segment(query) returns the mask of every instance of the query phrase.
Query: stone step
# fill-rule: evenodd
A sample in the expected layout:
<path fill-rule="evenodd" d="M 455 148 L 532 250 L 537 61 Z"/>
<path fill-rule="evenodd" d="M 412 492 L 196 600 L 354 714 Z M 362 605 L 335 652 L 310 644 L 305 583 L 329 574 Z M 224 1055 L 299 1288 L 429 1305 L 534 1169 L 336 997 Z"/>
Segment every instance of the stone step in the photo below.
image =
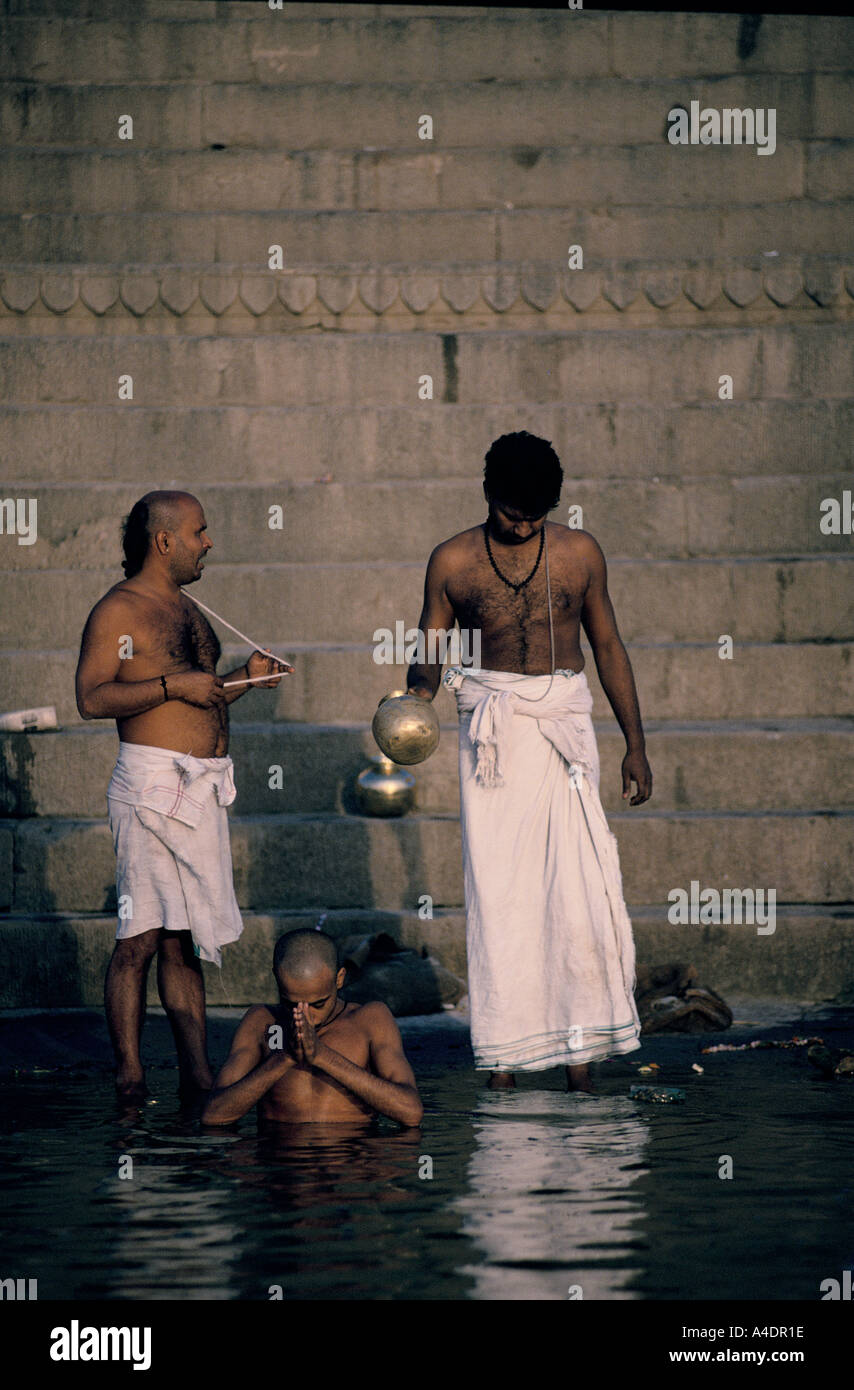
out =
<path fill-rule="evenodd" d="M 259 15 L 261 4 L 249 11 L 246 0 L 138 0 L 133 13 L 137 22 L 150 19 L 156 22 L 193 21 L 229 21 L 253 14 L 255 18 L 266 17 L 266 11 Z M 13 17 L 24 16 L 62 17 L 85 23 L 92 20 L 121 19 L 128 15 L 122 0 L 59 0 L 52 6 L 45 0 L 5 0 L 5 12 Z M 314 4 L 294 3 L 289 11 L 279 13 L 280 22 L 287 12 L 297 18 L 351 18 L 364 8 L 361 4 L 323 3 Z M 428 7 L 427 12 L 435 11 L 435 7 Z"/>
<path fill-rule="evenodd" d="M 368 13 L 366 5 L 288 5 L 277 14 L 263 5 L 138 1 L 130 12 L 122 0 L 10 0 L 0 30 L 0 76 L 41 83 L 135 82 L 141 74 L 154 83 L 185 79 L 237 83 L 365 83 L 383 76 L 395 82 L 482 80 L 546 80 L 617 76 L 630 79 L 694 77 L 846 71 L 854 65 L 854 36 L 850 19 L 828 15 L 764 14 L 752 53 L 744 54 L 740 40 L 742 17 L 737 14 L 551 12 L 452 6 L 393 7 L 392 13 Z"/>
<path fill-rule="evenodd" d="M 622 637 L 631 642 L 707 642 L 714 661 L 720 635 L 731 635 L 739 642 L 848 642 L 854 639 L 854 594 L 850 556 L 814 558 L 641 561 L 609 558 L 609 585 Z M 380 628 L 394 634 L 396 621 L 414 627 L 421 611 L 426 556 L 414 563 L 212 565 L 199 585 L 198 597 L 259 644 L 286 654 L 292 643 L 373 643 Z M 112 568 L 102 570 L 0 571 L 6 602 L 0 611 L 0 648 L 24 650 L 54 649 L 77 641 L 91 607 L 122 577 L 117 558 Z M 425 539 L 425 552 L 441 538 Z"/>
<path fill-rule="evenodd" d="M 839 775 L 854 752 L 854 720 L 767 720 L 749 725 L 725 721 L 675 726 L 650 718 L 646 726 L 648 756 L 655 778 L 655 809 L 661 811 L 854 810 L 854 790 Z M 241 815 L 357 813 L 354 779 L 378 751 L 368 724 L 340 726 L 257 723 L 237 726 L 231 745 L 238 797 L 234 807 Z M 0 734 L 0 817 L 105 818 L 105 792 L 117 754 L 115 727 L 107 723 L 78 730 L 32 734 Z M 444 725 L 438 750 L 425 763 L 412 769 L 416 778 L 416 809 L 425 814 L 459 814 L 457 719 Z M 601 760 L 601 796 L 608 813 L 624 810 L 620 769 L 626 743 L 612 722 L 597 729 Z M 282 786 L 269 786 L 275 774 Z"/>
<path fill-rule="evenodd" d="M 627 644 L 645 720 L 689 721 L 848 718 L 854 713 L 854 645 L 844 642 L 754 643 L 738 640 L 732 661 L 719 659 L 717 643 L 693 644 L 683 643 Z M 375 664 L 372 647 L 353 644 L 333 647 L 289 645 L 295 673 L 276 690 L 255 690 L 229 707 L 236 736 L 246 724 L 326 724 L 367 721 L 383 695 L 405 683 L 406 667 Z M 78 653 L 76 648 L 63 650 L 0 650 L 3 710 L 54 705 L 60 726 L 93 730 L 102 724 L 83 724 L 76 710 L 74 680 Z M 587 645 L 582 642 L 596 721 L 607 725 L 612 716 Z M 457 708 L 452 694 L 440 686 L 434 701 L 442 724 L 455 725 Z M 220 671 L 232 670 L 246 660 L 249 648 L 224 643 Z M 15 735 L 13 747 L 27 735 Z"/>
<path fill-rule="evenodd" d="M 671 926 L 663 907 L 629 904 L 638 964 L 653 965 L 676 960 L 693 962 L 703 981 L 727 997 L 730 992 L 820 1001 L 850 997 L 854 948 L 854 905 L 776 904 L 775 932 L 759 936 L 754 925 L 733 923 L 708 926 Z M 104 974 L 113 948 L 116 922 L 113 916 L 55 913 L 48 915 L 15 915 L 0 919 L 0 1009 L 102 1007 Z M 239 941 L 224 949 L 222 970 L 203 963 L 208 1006 L 248 1004 L 270 1000 L 270 971 L 274 942 L 282 932 L 316 925 L 319 911 L 295 909 L 265 913 L 244 912 L 244 931 Z M 415 911 L 330 910 L 323 927 L 337 938 L 386 932 L 402 945 L 426 950 L 454 973 L 466 979 L 465 916 L 460 910 L 435 910 L 432 920 L 421 919 Z M 148 981 L 148 1004 L 159 1004 L 154 971 Z"/>
<path fill-rule="evenodd" d="M 638 961 L 647 965 L 688 956 L 704 979 L 719 991 L 772 990 L 775 996 L 817 1000 L 841 997 L 850 981 L 850 954 L 854 921 L 852 908 L 778 905 L 775 933 L 761 937 L 763 950 L 756 950 L 757 936 L 748 924 L 676 929 L 667 923 L 665 914 L 656 907 L 630 907 Z M 116 920 L 108 917 L 55 914 L 49 917 L 9 917 L 0 924 L 1 1008 L 102 1006 L 104 974 L 113 943 Z M 204 965 L 208 1006 L 255 1003 L 269 998 L 269 964 L 275 939 L 281 932 L 315 924 L 317 912 L 293 911 L 266 914 L 244 913 L 244 936 L 226 951 L 222 971 Z M 463 979 L 466 974 L 464 913 L 436 911 L 433 920 L 421 920 L 416 914 L 345 911 L 329 912 L 324 927 L 338 938 L 386 931 L 403 945 L 426 950 Z M 159 1003 L 153 974 L 149 981 L 148 1003 Z"/>
<path fill-rule="evenodd" d="M 27 484 L 126 481 L 141 491 L 140 458 L 168 457 L 171 471 L 206 498 L 209 485 L 217 481 L 282 482 L 283 440 L 287 441 L 286 469 L 289 482 L 309 483 L 324 477 L 343 483 L 423 479 L 428 458 L 431 479 L 466 478 L 471 485 L 479 479 L 487 445 L 502 434 L 524 429 L 552 441 L 567 473 L 584 478 L 718 479 L 741 476 L 746 465 L 754 477 L 843 472 L 850 466 L 850 438 L 854 431 L 854 400 L 767 400 L 669 404 L 451 404 L 432 402 L 429 421 L 411 406 L 183 406 L 155 407 L 137 404 L 0 406 L 6 477 L 29 479 Z"/>
<path fill-rule="evenodd" d="M 690 91 L 668 79 L 641 77 L 627 82 L 620 76 L 504 79 L 443 78 L 439 81 L 405 80 L 391 69 L 378 80 L 334 82 L 321 75 L 313 82 L 269 81 L 229 82 L 195 79 L 154 82 L 141 70 L 142 81 L 39 83 L 8 80 L 0 94 L 0 125 L 7 145 L 107 148 L 122 149 L 118 119 L 127 112 L 133 116 L 133 148 L 156 151 L 222 146 L 250 149 L 372 148 L 424 150 L 418 122 L 424 111 L 433 119 L 434 149 L 519 146 L 521 133 L 545 147 L 571 142 L 596 145 L 657 144 L 666 138 L 668 113 L 675 105 L 697 99 L 701 107 L 776 110 L 779 140 L 853 138 L 854 106 L 850 72 L 757 73 L 710 77 L 698 74 L 690 83 Z M 763 178 L 759 147 L 744 147 L 758 160 L 757 181 Z M 682 155 L 702 157 L 703 146 L 681 148 Z"/>
<path fill-rule="evenodd" d="M 366 266 L 414 259 L 446 267 L 470 260 L 523 262 L 535 245 L 539 259 L 559 269 L 566 266 L 568 244 L 582 245 L 586 266 L 608 258 L 660 258 L 664 246 L 675 260 L 707 255 L 713 247 L 716 257 L 742 259 L 774 250 L 780 255 L 850 256 L 854 248 L 854 199 L 836 198 L 831 201 L 800 199 L 709 208 L 659 204 L 588 208 L 577 201 L 568 207 L 474 210 L 358 210 L 191 213 L 153 212 L 79 214 L 10 212 L 0 214 L 0 242 L 5 260 L 55 265 L 94 262 L 119 268 L 133 262 L 178 263 L 201 266 L 224 262 L 266 271 L 270 245 L 282 246 L 286 267 L 312 262 L 337 268 L 344 261 L 360 261 Z"/>
<path fill-rule="evenodd" d="M 294 152 L 195 149 L 186 151 L 56 149 L 0 147 L 0 177 L 7 212 L 85 215 L 127 213 L 231 213 L 382 210 L 531 208 L 631 206 L 753 205 L 811 198 L 826 200 L 848 196 L 854 141 L 780 139 L 758 183 L 755 150 L 749 146 L 708 146 L 703 149 L 703 178 L 698 180 L 696 162 L 678 160 L 669 144 L 580 145 L 565 131 L 561 141 L 544 149 L 541 145 L 429 151 L 310 149 Z"/>
<path fill-rule="evenodd" d="M 844 492 L 852 499 L 852 473 L 704 479 L 600 480 L 579 477 L 574 467 L 553 520 L 591 530 L 608 556 L 651 559 L 851 552 L 851 508 L 843 508 Z M 331 553 L 339 563 L 426 559 L 426 545 L 482 522 L 486 508 L 477 477 L 467 480 L 238 484 L 205 483 L 201 498 L 213 547 L 204 566 L 276 563 L 281 561 L 315 563 Z M 4 559 L 17 570 L 101 569 L 108 545 L 139 495 L 139 484 L 37 484 L 7 475 L 3 485 L 6 497 L 24 497 L 37 504 L 38 537 L 33 544 L 6 544 Z M 822 533 L 822 504 L 835 498 L 840 507 L 840 535 Z"/>
<path fill-rule="evenodd" d="M 118 404 L 119 376 L 133 376 L 133 405 L 157 406 L 292 405 L 407 405 L 429 415 L 433 402 L 418 399 L 419 381 L 429 375 L 435 398 L 454 403 L 554 403 L 570 394 L 576 403 L 719 403 L 721 373 L 732 377 L 735 399 L 850 398 L 854 369 L 854 336 L 843 322 L 742 328 L 614 329 L 587 332 L 529 332 L 522 341 L 515 332 L 441 334 L 405 332 L 180 337 L 164 335 L 74 337 L 71 353 L 68 337 L 0 338 L 0 368 L 7 404 Z"/>
<path fill-rule="evenodd" d="M 314 816 L 278 814 L 230 817 L 235 889 L 241 908 L 267 909 L 295 903 L 307 908 L 374 907 L 415 910 L 424 894 L 438 907 L 459 906 L 463 900 L 459 820 L 451 816 L 416 814 L 392 821 L 345 815 Z M 608 818 L 620 847 L 626 901 L 667 903 L 670 890 L 695 880 L 730 887 L 774 889 L 780 901 L 841 903 L 854 900 L 854 815 L 847 812 L 734 813 L 662 812 L 638 808 Z M 115 857 L 108 824 L 74 819 L 0 821 L 0 910 L 22 913 L 63 911 L 108 912 L 115 909 Z"/>

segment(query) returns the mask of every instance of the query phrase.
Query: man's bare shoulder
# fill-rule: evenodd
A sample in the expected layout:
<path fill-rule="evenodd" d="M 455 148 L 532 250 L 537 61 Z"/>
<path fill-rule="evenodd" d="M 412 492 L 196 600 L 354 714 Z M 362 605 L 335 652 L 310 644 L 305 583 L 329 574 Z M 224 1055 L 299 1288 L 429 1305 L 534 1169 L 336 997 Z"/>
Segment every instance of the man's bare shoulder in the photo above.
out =
<path fill-rule="evenodd" d="M 431 555 L 431 560 L 450 566 L 471 554 L 479 534 L 482 534 L 482 525 L 477 525 L 460 532 L 439 543 L 434 549 Z"/>
<path fill-rule="evenodd" d="M 250 1020 L 263 1021 L 267 1018 L 276 1019 L 275 1006 L 268 1004 L 256 1004 L 249 1006 L 240 1023 L 248 1022 Z"/>
<path fill-rule="evenodd" d="M 121 625 L 132 617 L 139 620 L 145 615 L 144 597 L 126 586 L 127 581 L 120 581 L 105 593 L 94 605 L 89 613 L 88 622 L 90 630 L 111 628 L 117 624 Z"/>
<path fill-rule="evenodd" d="M 147 592 L 137 589 L 132 579 L 119 581 L 103 595 L 90 612 L 90 622 L 100 625 L 113 625 L 134 622 L 137 630 L 160 630 L 167 617 L 180 618 L 179 612 L 166 614 L 169 604 Z"/>
<path fill-rule="evenodd" d="M 393 1014 L 386 1004 L 380 1001 L 369 1001 L 362 1005 L 352 1006 L 358 1011 L 358 1015 L 352 1013 L 347 1017 L 356 1023 L 364 1033 L 372 1039 L 388 1036 L 390 1031 L 398 1032 L 396 1021 Z"/>
<path fill-rule="evenodd" d="M 260 1035 L 272 1023 L 278 1023 L 280 1019 L 275 1006 L 271 1004 L 256 1004 L 249 1007 L 240 1022 L 239 1027 L 248 1031 L 255 1031 Z"/>
<path fill-rule="evenodd" d="M 232 1039 L 232 1047 L 237 1046 L 241 1048 L 248 1046 L 260 1045 L 267 1030 L 278 1021 L 273 1005 L 256 1004 L 249 1007 L 239 1022 Z"/>
<path fill-rule="evenodd" d="M 567 527 L 559 523 L 549 523 L 548 538 L 550 546 L 559 554 L 590 565 L 601 562 L 604 557 L 603 552 L 597 540 L 591 533 L 580 528 Z"/>
<path fill-rule="evenodd" d="M 111 587 L 98 601 L 92 609 L 92 614 L 105 615 L 120 612 L 140 612 L 151 606 L 153 599 L 131 586 L 133 581 L 121 580 Z"/>
<path fill-rule="evenodd" d="M 581 528 L 570 527 L 558 522 L 548 522 L 548 537 L 551 544 L 553 540 L 559 545 L 565 548 L 567 552 L 582 553 L 590 553 L 600 550 L 599 544 L 593 534 Z"/>

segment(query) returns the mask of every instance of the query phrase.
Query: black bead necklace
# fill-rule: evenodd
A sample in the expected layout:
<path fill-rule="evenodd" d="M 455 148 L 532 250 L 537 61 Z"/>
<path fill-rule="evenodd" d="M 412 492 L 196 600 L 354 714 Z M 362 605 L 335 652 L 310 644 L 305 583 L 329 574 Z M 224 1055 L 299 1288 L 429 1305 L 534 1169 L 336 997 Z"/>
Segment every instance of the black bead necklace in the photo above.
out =
<path fill-rule="evenodd" d="M 488 531 L 488 522 L 484 522 L 483 526 L 487 553 L 492 567 L 498 577 L 517 594 L 531 582 L 538 568 L 543 551 L 545 536 L 545 523 L 540 532 L 540 545 L 536 561 L 529 575 L 519 583 L 515 583 L 502 574 L 495 561 L 491 550 Z"/>
<path fill-rule="evenodd" d="M 333 1014 L 325 1023 L 316 1026 L 315 1031 L 319 1031 L 321 1028 L 325 1028 L 340 1017 L 347 1008 L 347 1001 L 341 1000 L 342 1008 L 337 1013 L 333 1012 Z"/>

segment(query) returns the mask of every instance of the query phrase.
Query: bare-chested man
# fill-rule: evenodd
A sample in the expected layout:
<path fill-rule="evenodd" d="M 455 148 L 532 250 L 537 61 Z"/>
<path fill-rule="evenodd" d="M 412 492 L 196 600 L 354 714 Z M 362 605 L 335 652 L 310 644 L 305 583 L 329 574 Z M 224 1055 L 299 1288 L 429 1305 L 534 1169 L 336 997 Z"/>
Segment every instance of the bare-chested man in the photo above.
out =
<path fill-rule="evenodd" d="M 563 472 L 550 444 L 524 431 L 497 439 L 486 456 L 483 484 L 489 519 L 439 544 L 429 557 L 420 625 L 423 634 L 459 627 L 480 633 L 481 667 L 453 667 L 444 678 L 457 697 L 460 720 L 460 768 L 472 1033 L 476 1065 L 491 1071 L 490 1086 L 513 1086 L 515 1070 L 538 1070 L 564 1062 L 570 1089 L 590 1090 L 589 1061 L 640 1046 L 634 998 L 634 948 L 622 893 L 616 850 L 598 798 L 598 760 L 578 629 L 583 625 L 594 654 L 598 675 L 626 739 L 621 786 L 633 807 L 649 800 L 652 783 L 632 669 L 618 630 L 607 586 L 605 558 L 593 535 L 545 519 L 559 501 Z M 438 690 L 442 664 L 412 664 L 408 674 L 408 691 L 431 700 Z M 552 640 L 546 569 L 550 576 Z"/>
<path fill-rule="evenodd" d="M 273 686 L 292 666 L 257 652 L 227 677 L 215 675 L 221 645 L 203 613 L 180 589 L 201 579 L 205 556 L 212 546 L 202 506 L 191 493 L 160 491 L 146 494 L 132 508 L 123 529 L 125 579 L 113 586 L 93 608 L 84 627 L 76 678 L 77 707 L 84 720 L 115 718 L 120 741 L 119 757 L 107 792 L 110 823 L 117 855 L 118 931 L 105 982 L 106 1015 L 117 1062 L 116 1083 L 120 1094 L 131 1098 L 146 1093 L 139 1044 L 145 1011 L 145 982 L 152 957 L 158 955 L 158 989 L 175 1036 L 182 1091 L 209 1090 L 212 1078 L 206 1047 L 204 986 L 199 958 L 220 962 L 220 945 L 238 938 L 243 926 L 234 895 L 225 805 L 234 799 L 227 707 L 248 690 Z M 259 685 L 225 690 L 223 681 L 266 677 Z"/>
<path fill-rule="evenodd" d="M 377 1001 L 359 1006 L 342 1000 L 337 992 L 344 984 L 345 970 L 339 969 L 335 941 L 320 930 L 298 929 L 280 937 L 274 949 L 273 972 L 279 991 L 279 1005 L 253 1005 L 238 1026 L 227 1060 L 217 1078 L 201 1118 L 208 1125 L 232 1124 L 256 1105 L 260 1122 L 362 1123 L 378 1113 L 406 1126 L 418 1126 L 424 1112 L 395 1020 L 386 1005 Z"/>

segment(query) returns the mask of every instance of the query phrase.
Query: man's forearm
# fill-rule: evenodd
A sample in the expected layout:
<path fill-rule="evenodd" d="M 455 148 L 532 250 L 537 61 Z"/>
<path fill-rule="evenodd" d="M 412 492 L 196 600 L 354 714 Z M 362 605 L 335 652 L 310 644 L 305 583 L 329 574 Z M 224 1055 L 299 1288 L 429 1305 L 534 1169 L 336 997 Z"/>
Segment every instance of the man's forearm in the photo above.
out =
<path fill-rule="evenodd" d="M 222 676 L 223 681 L 226 682 L 237 679 L 244 680 L 249 678 L 248 664 L 245 664 L 227 673 Z M 253 687 L 246 685 L 224 691 L 225 703 L 229 705 L 242 696 Z"/>
<path fill-rule="evenodd" d="M 423 1107 L 415 1089 L 411 1086 L 390 1082 L 367 1071 L 324 1044 L 318 1047 L 312 1065 L 339 1082 L 379 1113 L 407 1126 L 414 1126 L 420 1123 L 423 1113 Z"/>
<path fill-rule="evenodd" d="M 230 1124 L 243 1117 L 294 1063 L 289 1054 L 282 1052 L 280 1056 L 272 1055 L 244 1077 L 227 1087 L 216 1089 L 211 1092 L 202 1116 L 203 1124 Z"/>
<path fill-rule="evenodd" d="M 600 680 L 624 735 L 628 750 L 645 750 L 645 740 L 634 678 L 630 662 L 623 643 L 619 640 L 593 651 Z"/>
<path fill-rule="evenodd" d="M 166 698 L 161 680 L 158 676 L 138 682 L 123 682 L 113 681 L 105 682 L 92 690 L 80 712 L 85 719 L 114 718 L 127 718 L 150 710 L 164 703 Z M 167 687 L 169 678 L 167 674 Z"/>

